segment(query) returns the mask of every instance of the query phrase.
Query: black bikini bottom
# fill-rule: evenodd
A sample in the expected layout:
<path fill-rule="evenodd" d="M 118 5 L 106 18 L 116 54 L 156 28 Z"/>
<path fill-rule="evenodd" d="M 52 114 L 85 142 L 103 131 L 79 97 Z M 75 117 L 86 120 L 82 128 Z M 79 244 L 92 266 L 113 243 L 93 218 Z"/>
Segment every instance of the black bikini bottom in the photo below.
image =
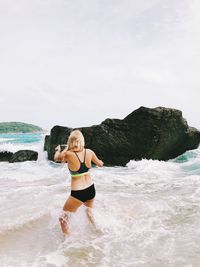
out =
<path fill-rule="evenodd" d="M 95 190 L 94 184 L 92 184 L 92 185 L 84 189 L 80 190 L 71 190 L 71 196 L 83 202 L 87 202 L 85 201 L 90 200 L 94 198 L 96 193 Z"/>

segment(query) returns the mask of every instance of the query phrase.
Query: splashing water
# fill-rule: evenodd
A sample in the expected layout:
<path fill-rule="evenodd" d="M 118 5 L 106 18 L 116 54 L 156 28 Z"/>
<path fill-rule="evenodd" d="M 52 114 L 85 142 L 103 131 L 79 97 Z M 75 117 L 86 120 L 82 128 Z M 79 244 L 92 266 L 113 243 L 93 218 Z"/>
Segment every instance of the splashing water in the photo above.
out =
<path fill-rule="evenodd" d="M 88 222 L 84 207 L 80 208 L 70 219 L 71 234 L 65 238 L 62 234 L 58 221 L 59 213 L 70 192 L 70 178 L 65 165 L 60 165 L 46 160 L 46 154 L 43 150 L 43 136 L 32 137 L 32 142 L 16 142 L 17 136 L 0 136 L 0 150 L 16 151 L 17 149 L 34 148 L 41 154 L 37 162 L 7 163 L 1 161 L 0 185 L 0 248 L 1 266 L 71 266 L 148 266 L 152 267 L 167 266 L 199 266 L 200 258 L 200 250 L 199 246 L 200 234 L 199 226 L 200 220 L 200 149 L 189 151 L 173 160 L 167 162 L 152 160 L 130 161 L 126 167 L 111 167 L 95 168 L 91 170 L 97 191 L 94 214 L 95 212 L 96 229 Z"/>

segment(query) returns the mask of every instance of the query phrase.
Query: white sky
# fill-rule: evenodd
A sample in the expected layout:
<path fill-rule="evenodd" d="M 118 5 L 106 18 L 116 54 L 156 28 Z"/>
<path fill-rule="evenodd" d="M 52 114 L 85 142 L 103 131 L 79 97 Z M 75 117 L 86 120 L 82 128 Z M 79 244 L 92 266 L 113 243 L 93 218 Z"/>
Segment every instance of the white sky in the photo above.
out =
<path fill-rule="evenodd" d="M 196 0 L 54 0 L 0 0 L 0 121 L 20 121 L 35 124 L 47 129 L 55 125 L 60 125 L 72 127 L 87 126 L 98 124 L 106 118 L 123 118 L 131 112 L 141 106 L 153 107 L 162 106 L 180 109 L 190 125 L 200 128 L 199 110 L 200 92 L 200 1 Z"/>

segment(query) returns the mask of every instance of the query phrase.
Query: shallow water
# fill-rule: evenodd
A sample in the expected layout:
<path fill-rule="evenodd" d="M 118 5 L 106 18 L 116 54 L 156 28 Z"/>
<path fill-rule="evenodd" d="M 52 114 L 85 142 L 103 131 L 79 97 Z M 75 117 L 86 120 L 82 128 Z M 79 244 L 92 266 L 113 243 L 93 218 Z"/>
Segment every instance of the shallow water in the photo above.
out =
<path fill-rule="evenodd" d="M 83 206 L 70 218 L 71 234 L 65 238 L 62 234 L 58 222 L 58 215 L 70 191 L 70 177 L 65 165 L 55 164 L 46 160 L 46 154 L 43 150 L 43 137 L 39 136 L 40 141 L 33 138 L 32 142 L 16 142 L 0 136 L 0 150 L 9 149 L 14 152 L 22 148 L 33 148 L 39 152 L 39 158 L 37 162 L 27 162 L 10 164 L 5 162 L 0 163 L 0 248 L 1 266 L 46 266 L 50 267 L 57 266 L 79 266 L 148 266 L 152 267 L 167 266 L 199 266 L 200 258 L 200 232 L 199 228 L 200 220 L 200 149 L 190 151 L 175 159 L 167 162 L 150 160 L 130 161 L 126 167 L 113 167 L 93 168 L 91 171 L 97 191 L 95 207 L 96 230 L 87 220 Z"/>

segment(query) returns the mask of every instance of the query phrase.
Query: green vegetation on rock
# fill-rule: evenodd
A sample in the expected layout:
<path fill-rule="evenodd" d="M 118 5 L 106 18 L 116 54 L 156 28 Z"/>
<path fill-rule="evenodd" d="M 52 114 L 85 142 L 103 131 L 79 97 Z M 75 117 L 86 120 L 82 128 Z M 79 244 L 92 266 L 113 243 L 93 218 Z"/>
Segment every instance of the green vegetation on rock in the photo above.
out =
<path fill-rule="evenodd" d="M 0 124 L 0 133 L 14 133 L 19 132 L 23 133 L 36 132 L 42 132 L 43 130 L 43 129 L 37 126 L 30 124 L 19 122 L 3 122 L 1 123 Z"/>

